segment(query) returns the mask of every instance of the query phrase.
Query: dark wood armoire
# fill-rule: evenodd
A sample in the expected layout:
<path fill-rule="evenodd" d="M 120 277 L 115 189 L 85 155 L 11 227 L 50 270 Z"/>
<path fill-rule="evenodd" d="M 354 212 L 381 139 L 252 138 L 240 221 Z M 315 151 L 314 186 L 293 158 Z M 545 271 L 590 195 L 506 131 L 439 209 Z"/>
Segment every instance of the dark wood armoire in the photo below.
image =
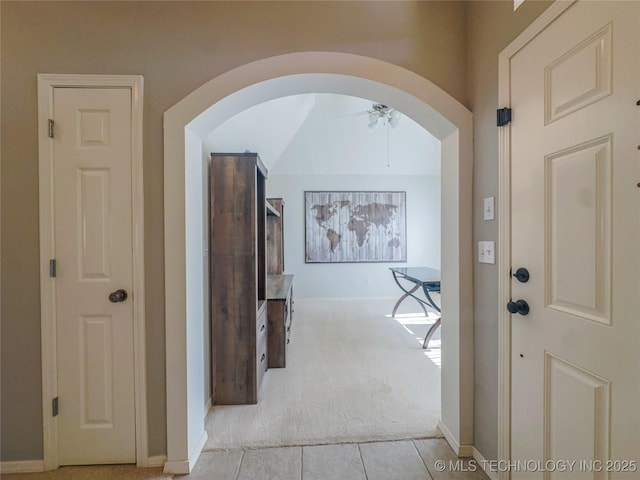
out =
<path fill-rule="evenodd" d="M 266 306 L 267 283 L 266 274 L 266 209 L 265 186 L 267 171 L 256 153 L 212 153 L 210 168 L 210 287 L 211 313 L 213 404 L 255 404 L 258 400 L 258 392 L 264 374 L 268 367 Z"/>

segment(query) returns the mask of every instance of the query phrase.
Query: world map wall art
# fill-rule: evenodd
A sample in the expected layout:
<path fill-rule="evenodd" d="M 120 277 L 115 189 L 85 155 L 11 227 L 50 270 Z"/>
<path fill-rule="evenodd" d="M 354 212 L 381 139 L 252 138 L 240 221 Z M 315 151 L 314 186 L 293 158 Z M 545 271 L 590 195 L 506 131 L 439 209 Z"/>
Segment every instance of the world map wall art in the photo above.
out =
<path fill-rule="evenodd" d="M 351 192 L 343 191 L 305 191 L 305 263 L 393 262 L 406 262 L 406 192 L 368 191 Z"/>

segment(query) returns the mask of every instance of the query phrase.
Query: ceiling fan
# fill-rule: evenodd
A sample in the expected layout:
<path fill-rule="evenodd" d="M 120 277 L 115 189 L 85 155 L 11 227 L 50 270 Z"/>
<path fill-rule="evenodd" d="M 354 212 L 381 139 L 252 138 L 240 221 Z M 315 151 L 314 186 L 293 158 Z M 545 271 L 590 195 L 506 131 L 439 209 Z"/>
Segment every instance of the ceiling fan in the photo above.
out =
<path fill-rule="evenodd" d="M 387 132 L 387 167 L 390 167 L 390 151 L 389 126 L 395 128 L 398 124 L 402 114 L 397 110 L 380 103 L 372 103 L 372 109 L 367 111 L 369 123 L 368 124 L 369 129 L 373 130 L 381 123 L 387 126 L 386 130 Z"/>
<path fill-rule="evenodd" d="M 370 130 L 374 130 L 380 123 L 387 126 L 386 132 L 387 167 L 390 167 L 390 151 L 389 126 L 395 128 L 398 124 L 402 115 L 399 111 L 384 104 L 380 103 L 373 103 L 369 110 L 354 113 L 344 116 L 348 117 L 368 114 L 368 126 Z"/>
<path fill-rule="evenodd" d="M 380 103 L 372 103 L 372 109 L 367 111 L 369 121 L 368 125 L 370 129 L 374 129 L 380 122 L 385 123 L 394 128 L 397 126 L 401 116 L 401 113 L 397 110 Z"/>
<path fill-rule="evenodd" d="M 402 115 L 399 111 L 386 105 L 379 103 L 373 103 L 370 109 L 342 116 L 344 117 L 348 117 L 364 115 L 368 115 L 368 127 L 373 130 L 380 123 L 388 125 L 394 128 L 397 126 Z"/>

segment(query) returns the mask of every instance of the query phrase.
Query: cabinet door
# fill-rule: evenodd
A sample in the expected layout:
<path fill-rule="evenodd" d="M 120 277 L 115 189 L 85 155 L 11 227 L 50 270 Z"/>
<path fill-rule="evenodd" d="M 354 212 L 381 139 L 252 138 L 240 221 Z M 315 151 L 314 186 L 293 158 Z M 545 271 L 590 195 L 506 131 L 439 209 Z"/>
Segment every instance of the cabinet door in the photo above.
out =
<path fill-rule="evenodd" d="M 290 344 L 290 338 L 293 318 L 293 314 L 294 310 L 293 307 L 294 303 L 292 289 L 290 289 L 288 297 L 286 302 L 285 313 L 285 319 L 286 341 L 286 345 Z"/>
<path fill-rule="evenodd" d="M 268 346 L 269 368 L 284 368 L 286 365 L 285 353 L 286 345 L 286 301 L 281 299 L 268 300 Z"/>

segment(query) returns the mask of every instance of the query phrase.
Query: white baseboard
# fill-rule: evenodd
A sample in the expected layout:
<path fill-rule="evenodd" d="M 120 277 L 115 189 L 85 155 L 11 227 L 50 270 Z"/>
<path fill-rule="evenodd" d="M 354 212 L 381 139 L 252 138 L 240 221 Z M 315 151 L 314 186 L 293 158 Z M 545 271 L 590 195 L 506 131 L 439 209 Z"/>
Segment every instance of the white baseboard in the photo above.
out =
<path fill-rule="evenodd" d="M 191 454 L 189 460 L 173 461 L 168 461 L 164 463 L 163 473 L 183 475 L 191 473 L 206 443 L 208 439 L 207 431 L 204 431 L 203 434 L 196 447 Z"/>
<path fill-rule="evenodd" d="M 489 464 L 480 452 L 473 446 L 473 457 L 489 478 L 491 480 L 498 480 L 498 473 L 489 469 Z"/>
<path fill-rule="evenodd" d="M 180 461 L 171 461 L 165 462 L 163 472 L 164 473 L 168 474 L 185 475 L 190 473 L 189 464 L 189 460 L 184 460 Z"/>
<path fill-rule="evenodd" d="M 43 460 L 32 460 L 28 461 L 10 461 L 0 462 L 0 474 L 21 473 L 30 473 L 43 472 L 46 470 L 45 465 Z M 153 467 L 160 467 L 164 465 L 167 457 L 164 455 L 158 455 L 160 456 L 147 457 L 143 463 L 139 463 L 137 466 L 142 468 Z"/>
<path fill-rule="evenodd" d="M 44 460 L 28 460 L 26 461 L 6 461 L 0 462 L 0 473 L 6 474 L 13 473 L 24 473 L 43 472 L 45 471 L 44 464 Z"/>
<path fill-rule="evenodd" d="M 208 435 L 205 429 L 201 438 L 196 447 L 191 454 L 189 460 L 189 473 L 192 471 L 208 439 Z"/>
<path fill-rule="evenodd" d="M 446 426 L 443 425 L 441 421 L 439 421 L 437 426 L 450 446 L 454 452 L 458 457 L 473 457 L 473 445 L 460 445 L 458 441 L 449 430 Z"/>
<path fill-rule="evenodd" d="M 138 463 L 137 467 L 145 468 L 154 467 L 161 467 L 165 465 L 167 459 L 166 455 L 156 455 L 158 456 L 153 456 L 143 459 L 143 461 Z"/>

